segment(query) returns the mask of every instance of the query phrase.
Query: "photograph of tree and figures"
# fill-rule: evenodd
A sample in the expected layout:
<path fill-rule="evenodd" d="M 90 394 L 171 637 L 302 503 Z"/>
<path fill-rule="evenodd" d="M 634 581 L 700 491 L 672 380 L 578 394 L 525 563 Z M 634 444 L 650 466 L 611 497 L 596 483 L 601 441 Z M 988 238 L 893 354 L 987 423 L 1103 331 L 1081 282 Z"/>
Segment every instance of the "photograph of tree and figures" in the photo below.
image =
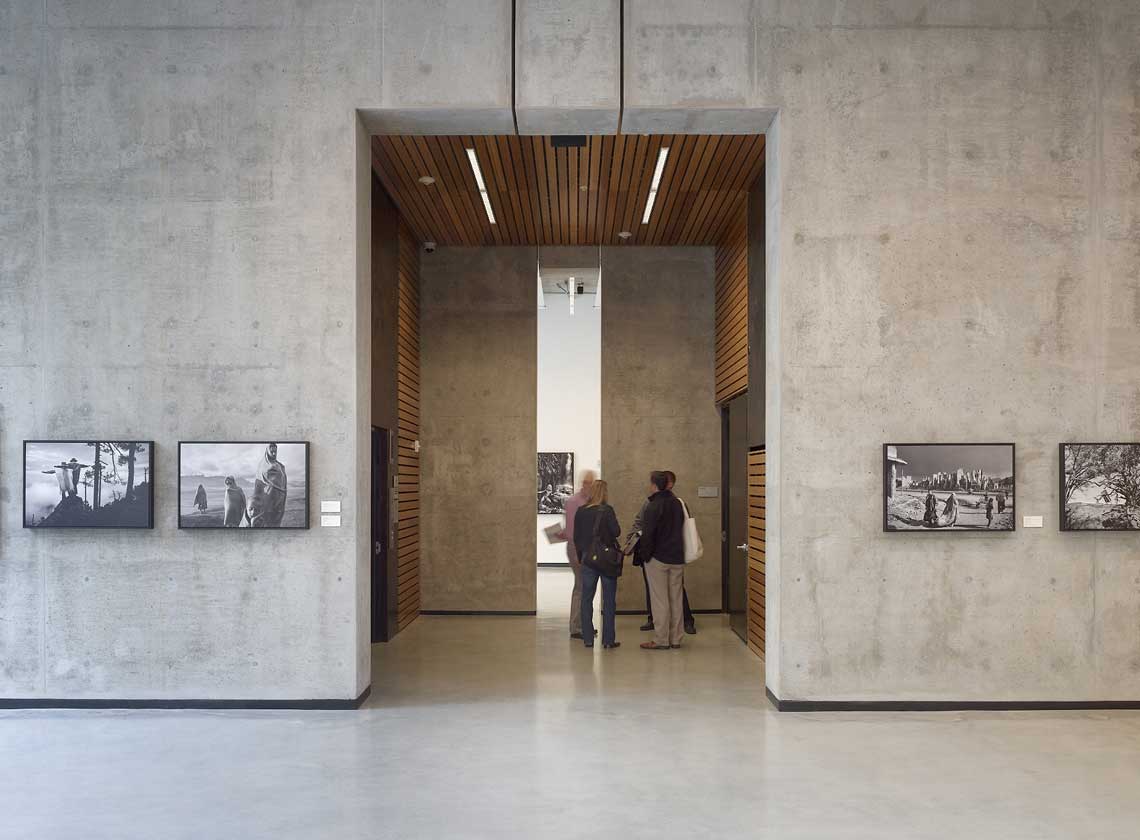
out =
<path fill-rule="evenodd" d="M 1060 444 L 1061 486 L 1061 529 L 1068 531 L 1107 530 L 1122 531 L 1140 531 L 1140 443 L 1099 444 L 1095 443 Z"/>
<path fill-rule="evenodd" d="M 574 455 L 570 452 L 539 452 L 537 459 L 537 514 L 559 514 L 564 512 L 564 500 L 574 493 Z"/>
<path fill-rule="evenodd" d="M 153 497 L 151 475 L 153 443 L 149 441 L 24 441 L 24 528 L 153 528 Z"/>
<path fill-rule="evenodd" d="M 884 531 L 1011 531 L 1015 529 L 1014 502 L 1014 444 L 885 444 L 884 449 Z"/>
<path fill-rule="evenodd" d="M 308 529 L 307 473 L 309 444 L 302 442 L 180 442 L 179 447 L 179 528 L 241 528 Z"/>

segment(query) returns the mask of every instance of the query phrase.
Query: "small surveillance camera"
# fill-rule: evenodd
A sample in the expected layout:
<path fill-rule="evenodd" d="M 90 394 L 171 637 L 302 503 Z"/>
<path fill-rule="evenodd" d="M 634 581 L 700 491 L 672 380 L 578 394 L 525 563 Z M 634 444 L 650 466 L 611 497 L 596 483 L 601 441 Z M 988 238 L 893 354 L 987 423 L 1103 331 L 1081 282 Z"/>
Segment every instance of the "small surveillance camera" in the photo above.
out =
<path fill-rule="evenodd" d="M 435 252 L 437 246 L 434 241 L 425 241 L 423 244 L 423 248 L 425 252 L 430 254 Z"/>
<path fill-rule="evenodd" d="M 584 283 L 580 282 L 577 285 L 576 293 L 579 295 L 583 295 L 585 291 Z"/>

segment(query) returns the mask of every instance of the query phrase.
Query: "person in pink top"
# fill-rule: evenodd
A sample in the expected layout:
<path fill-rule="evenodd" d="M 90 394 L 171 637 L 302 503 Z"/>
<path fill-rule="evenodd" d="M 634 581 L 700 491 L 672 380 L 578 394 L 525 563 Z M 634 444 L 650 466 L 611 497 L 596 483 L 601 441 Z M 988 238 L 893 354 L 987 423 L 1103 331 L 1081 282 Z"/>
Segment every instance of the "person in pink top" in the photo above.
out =
<path fill-rule="evenodd" d="M 574 577 L 569 625 L 571 639 L 582 639 L 581 612 L 582 580 L 581 571 L 581 563 L 577 555 L 573 540 L 574 526 L 574 519 L 577 512 L 588 500 L 596 475 L 592 470 L 587 470 L 582 473 L 580 490 L 565 500 L 564 505 L 565 522 L 561 537 L 566 540 L 568 561 Z"/>

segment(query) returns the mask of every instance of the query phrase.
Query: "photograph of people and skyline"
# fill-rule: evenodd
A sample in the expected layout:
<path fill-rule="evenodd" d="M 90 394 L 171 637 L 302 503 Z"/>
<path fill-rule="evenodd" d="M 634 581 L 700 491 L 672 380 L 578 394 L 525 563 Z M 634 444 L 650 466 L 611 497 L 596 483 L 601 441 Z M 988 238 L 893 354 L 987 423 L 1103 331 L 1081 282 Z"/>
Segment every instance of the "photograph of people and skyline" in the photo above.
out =
<path fill-rule="evenodd" d="M 1014 498 L 1014 444 L 885 444 L 884 449 L 884 529 L 890 531 L 1011 531 L 1015 529 Z"/>

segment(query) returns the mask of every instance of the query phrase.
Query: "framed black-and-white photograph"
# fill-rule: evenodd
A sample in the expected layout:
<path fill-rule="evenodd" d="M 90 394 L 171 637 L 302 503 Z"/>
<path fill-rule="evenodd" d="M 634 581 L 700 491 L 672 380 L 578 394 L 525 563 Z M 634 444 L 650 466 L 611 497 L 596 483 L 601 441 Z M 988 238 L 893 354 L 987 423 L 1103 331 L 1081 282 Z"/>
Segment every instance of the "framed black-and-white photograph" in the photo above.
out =
<path fill-rule="evenodd" d="M 1140 531 L 1140 443 L 1064 443 L 1059 446 L 1060 482 L 1060 528 L 1064 531 Z"/>
<path fill-rule="evenodd" d="M 179 442 L 179 528 L 216 528 L 305 529 L 309 527 L 308 504 L 308 442 L 261 441 L 257 442 Z"/>
<path fill-rule="evenodd" d="M 884 495 L 884 530 L 890 532 L 975 532 L 1013 531 L 1016 527 L 1014 506 L 1015 496 L 1014 443 L 982 443 L 948 444 L 933 443 L 903 444 L 883 444 Z"/>
<path fill-rule="evenodd" d="M 153 527 L 153 441 L 96 440 L 82 441 L 24 440 L 24 528 L 115 528 L 148 529 Z"/>
<path fill-rule="evenodd" d="M 542 514 L 560 514 L 564 512 L 564 502 L 574 491 L 574 454 L 570 452 L 539 452 L 537 459 L 537 513 Z"/>

